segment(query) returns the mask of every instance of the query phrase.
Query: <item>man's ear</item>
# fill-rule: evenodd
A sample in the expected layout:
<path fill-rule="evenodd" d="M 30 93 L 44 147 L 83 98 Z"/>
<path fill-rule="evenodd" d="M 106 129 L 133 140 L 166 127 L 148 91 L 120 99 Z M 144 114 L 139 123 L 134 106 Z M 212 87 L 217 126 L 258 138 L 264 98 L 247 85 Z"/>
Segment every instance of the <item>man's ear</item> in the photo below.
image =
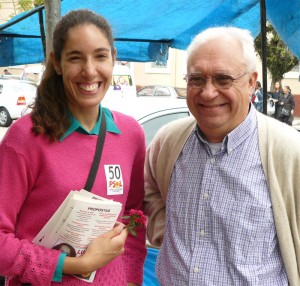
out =
<path fill-rule="evenodd" d="M 255 71 L 251 73 L 251 76 L 249 80 L 249 94 L 251 95 L 253 92 L 255 88 L 256 80 L 257 82 L 258 75 L 257 71 Z"/>
<path fill-rule="evenodd" d="M 58 75 L 62 75 L 62 72 L 60 63 L 57 61 L 53 52 L 50 53 L 50 58 L 54 67 L 55 70 Z"/>

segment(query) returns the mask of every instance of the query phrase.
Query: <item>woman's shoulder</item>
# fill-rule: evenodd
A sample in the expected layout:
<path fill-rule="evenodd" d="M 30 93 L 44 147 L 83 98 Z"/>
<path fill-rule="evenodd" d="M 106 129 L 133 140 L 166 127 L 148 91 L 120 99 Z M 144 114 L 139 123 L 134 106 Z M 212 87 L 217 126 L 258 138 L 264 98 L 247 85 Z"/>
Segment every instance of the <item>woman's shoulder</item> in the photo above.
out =
<path fill-rule="evenodd" d="M 133 116 L 125 114 L 121 112 L 117 111 L 112 111 L 111 109 L 111 112 L 113 119 L 117 126 L 124 125 L 130 127 L 128 126 L 133 126 L 140 125 L 137 120 Z"/>
<path fill-rule="evenodd" d="M 5 135 L 2 140 L 2 142 L 5 142 L 9 144 L 19 144 L 19 145 L 25 142 L 26 141 L 31 142 L 34 135 L 32 131 L 33 122 L 32 121 L 30 114 L 27 114 L 16 120 L 8 129 Z"/>
<path fill-rule="evenodd" d="M 30 131 L 33 125 L 33 123 L 30 114 L 28 114 L 21 117 L 12 123 L 13 124 L 9 127 L 7 132 L 12 133 L 13 133 L 16 135 L 19 133 L 23 134 L 27 132 L 28 131 Z"/>

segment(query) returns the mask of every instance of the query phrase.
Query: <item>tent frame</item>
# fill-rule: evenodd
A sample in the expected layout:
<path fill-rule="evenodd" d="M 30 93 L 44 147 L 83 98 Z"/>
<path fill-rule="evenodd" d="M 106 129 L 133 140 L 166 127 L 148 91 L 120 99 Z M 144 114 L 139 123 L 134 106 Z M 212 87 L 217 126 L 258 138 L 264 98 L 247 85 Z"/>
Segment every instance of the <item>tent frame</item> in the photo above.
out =
<path fill-rule="evenodd" d="M 266 55 L 267 51 L 266 47 L 267 43 L 266 34 L 266 9 L 265 0 L 260 0 L 260 16 L 261 24 L 262 46 L 262 59 L 263 93 L 263 113 L 267 115 L 267 64 Z M 43 9 L 45 9 L 45 5 L 42 5 L 33 10 L 25 15 L 7 24 L 3 24 L 0 30 L 1 31 L 19 22 L 36 13 L 40 14 L 39 15 L 39 22 L 41 38 L 44 56 L 46 59 L 46 42 L 44 22 L 43 15 Z M 168 44 L 172 41 L 168 40 L 157 40 L 137 39 L 115 38 L 115 41 L 140 42 L 149 42 L 165 44 Z M 39 38 L 39 36 L 18 35 L 14 34 L 0 34 L 6 37 L 12 37 L 35 38 Z"/>

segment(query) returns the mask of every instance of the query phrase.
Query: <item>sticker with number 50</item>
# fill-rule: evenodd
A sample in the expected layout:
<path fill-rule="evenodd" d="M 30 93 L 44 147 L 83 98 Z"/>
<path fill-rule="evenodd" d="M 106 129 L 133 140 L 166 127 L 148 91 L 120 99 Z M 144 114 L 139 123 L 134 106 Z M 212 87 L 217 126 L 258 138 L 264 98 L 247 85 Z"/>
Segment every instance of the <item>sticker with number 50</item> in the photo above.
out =
<path fill-rule="evenodd" d="M 120 165 L 105 165 L 104 168 L 105 168 L 105 172 L 107 184 L 107 195 L 116 195 L 123 194 L 123 181 L 122 174 L 121 170 Z"/>

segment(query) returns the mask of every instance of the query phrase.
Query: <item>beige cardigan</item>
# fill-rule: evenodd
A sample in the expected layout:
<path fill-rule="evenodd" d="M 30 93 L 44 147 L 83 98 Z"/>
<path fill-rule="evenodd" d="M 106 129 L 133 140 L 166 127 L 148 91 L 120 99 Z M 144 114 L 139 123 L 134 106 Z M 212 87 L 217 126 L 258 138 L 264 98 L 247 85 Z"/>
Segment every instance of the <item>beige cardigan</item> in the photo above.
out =
<path fill-rule="evenodd" d="M 292 286 L 300 286 L 300 280 L 299 272 L 300 268 L 300 133 L 293 128 L 274 119 L 257 112 L 259 140 L 259 148 L 263 167 L 270 190 L 276 229 L 279 241 L 280 248 L 290 284 Z M 147 150 L 145 166 L 145 210 L 149 218 L 147 229 L 148 240 L 155 246 L 160 246 L 163 240 L 165 225 L 165 207 L 167 194 L 172 171 L 175 163 L 185 143 L 196 124 L 195 118 L 185 118 L 170 123 L 159 130 L 152 143 Z"/>

